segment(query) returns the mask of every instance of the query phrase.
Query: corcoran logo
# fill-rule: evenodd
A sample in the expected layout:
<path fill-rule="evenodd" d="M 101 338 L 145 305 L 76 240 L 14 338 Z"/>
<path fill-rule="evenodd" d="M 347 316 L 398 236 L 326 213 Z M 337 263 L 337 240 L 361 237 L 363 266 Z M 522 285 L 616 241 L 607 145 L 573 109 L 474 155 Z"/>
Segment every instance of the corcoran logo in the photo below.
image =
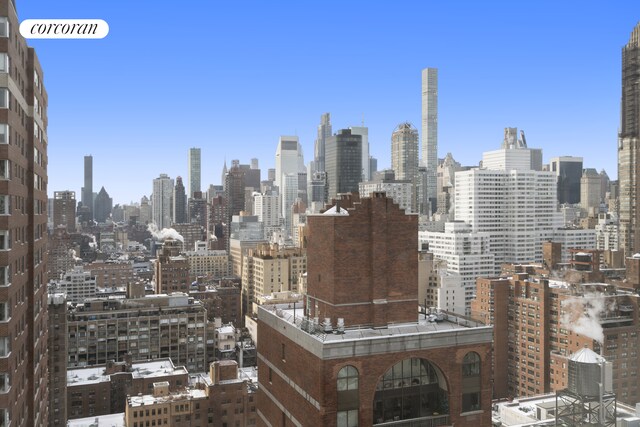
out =
<path fill-rule="evenodd" d="M 22 36 L 28 39 L 101 39 L 107 36 L 109 32 L 109 25 L 104 20 L 98 19 L 26 19 L 20 25 L 20 32 Z"/>

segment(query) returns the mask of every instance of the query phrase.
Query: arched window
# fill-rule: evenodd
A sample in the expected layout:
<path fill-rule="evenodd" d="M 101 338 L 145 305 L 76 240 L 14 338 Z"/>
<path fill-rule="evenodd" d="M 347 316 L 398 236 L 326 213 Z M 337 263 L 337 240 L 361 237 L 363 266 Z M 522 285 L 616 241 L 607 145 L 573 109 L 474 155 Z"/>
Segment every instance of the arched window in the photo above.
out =
<path fill-rule="evenodd" d="M 481 394 L 481 359 L 477 352 L 469 352 L 464 357 L 462 367 L 462 412 L 480 410 L 481 406 L 480 396 Z"/>
<path fill-rule="evenodd" d="M 338 372 L 337 379 L 337 427 L 358 427 L 359 392 L 359 375 L 358 370 L 353 366 L 349 365 L 344 367 Z"/>
<path fill-rule="evenodd" d="M 397 363 L 388 370 L 377 384 L 374 400 L 374 413 L 373 420 L 374 424 L 382 424 L 397 421 L 412 420 L 417 425 L 423 422 L 427 425 L 448 425 L 448 415 L 449 411 L 447 385 L 442 372 L 434 365 L 425 359 L 411 358 Z"/>

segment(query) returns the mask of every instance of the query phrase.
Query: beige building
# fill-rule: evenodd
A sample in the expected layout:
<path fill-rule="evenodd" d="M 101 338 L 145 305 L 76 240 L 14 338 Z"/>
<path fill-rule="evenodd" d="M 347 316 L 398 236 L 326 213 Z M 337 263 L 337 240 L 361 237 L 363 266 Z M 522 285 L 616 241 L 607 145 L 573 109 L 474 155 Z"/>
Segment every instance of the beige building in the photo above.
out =
<path fill-rule="evenodd" d="M 77 306 L 68 311 L 68 365 L 72 367 L 90 366 L 106 363 L 110 360 L 121 360 L 129 353 L 134 360 L 149 360 L 159 358 L 170 358 L 178 365 L 185 365 L 190 371 L 203 371 L 214 356 L 214 324 L 207 321 L 207 311 L 202 303 L 185 294 L 176 293 L 171 295 L 149 295 L 139 298 L 117 299 L 97 299 Z"/>
<path fill-rule="evenodd" d="M 250 249 L 243 259 L 242 280 L 243 304 L 245 314 L 259 296 L 271 294 L 275 292 L 288 291 L 297 291 L 299 278 L 302 273 L 306 272 L 306 254 L 303 249 L 291 247 L 281 247 L 277 244 L 261 244 L 255 249 Z"/>
<path fill-rule="evenodd" d="M 219 361 L 211 364 L 209 373 L 196 376 L 190 385 L 179 390 L 172 390 L 168 383 L 159 381 L 152 385 L 151 394 L 130 395 L 126 400 L 125 415 L 125 427 L 165 426 L 182 427 L 199 427 L 254 426 L 257 422 L 255 397 L 257 378 L 257 373 L 254 368 L 238 369 L 236 361 Z"/>
<path fill-rule="evenodd" d="M 187 259 L 189 266 L 190 276 L 194 278 L 198 277 L 221 278 L 228 275 L 229 263 L 229 257 L 226 251 L 222 250 L 210 250 L 205 248 L 191 251 L 187 251 L 183 254 Z"/>

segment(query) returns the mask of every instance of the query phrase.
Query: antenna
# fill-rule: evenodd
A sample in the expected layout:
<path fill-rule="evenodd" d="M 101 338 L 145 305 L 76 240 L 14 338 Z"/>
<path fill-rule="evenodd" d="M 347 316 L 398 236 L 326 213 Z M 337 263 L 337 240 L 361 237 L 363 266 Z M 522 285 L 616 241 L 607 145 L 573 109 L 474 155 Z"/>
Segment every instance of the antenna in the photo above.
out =
<path fill-rule="evenodd" d="M 364 113 L 362 113 L 362 127 L 364 127 Z"/>

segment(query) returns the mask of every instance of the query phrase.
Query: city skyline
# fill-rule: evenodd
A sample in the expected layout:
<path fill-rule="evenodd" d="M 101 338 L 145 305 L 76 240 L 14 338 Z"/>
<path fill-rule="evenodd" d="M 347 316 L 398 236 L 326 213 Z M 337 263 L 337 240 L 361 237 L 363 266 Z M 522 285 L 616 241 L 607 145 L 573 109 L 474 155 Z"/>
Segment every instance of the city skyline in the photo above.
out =
<path fill-rule="evenodd" d="M 400 5 L 332 3 L 313 9 L 315 25 L 308 25 L 312 8 L 293 3 L 274 8 L 256 3 L 242 10 L 243 28 L 252 28 L 247 32 L 237 27 L 238 10 L 231 5 L 200 5 L 193 2 L 175 10 L 127 4 L 126 9 L 114 7 L 113 3 L 64 1 L 53 4 L 18 2 L 19 18 L 103 18 L 110 24 L 110 34 L 103 40 L 31 40 L 46 71 L 44 81 L 54 102 L 50 107 L 49 193 L 68 190 L 81 194 L 83 155 L 92 154 L 94 188 L 105 186 L 116 203 L 127 203 L 151 195 L 153 178 L 164 172 L 171 176 L 189 176 L 185 156 L 191 146 L 202 147 L 202 189 L 218 182 L 224 160 L 259 158 L 263 171 L 275 166 L 274 152 L 280 135 L 298 135 L 309 162 L 321 114 L 330 112 L 334 130 L 363 124 L 369 128 L 370 154 L 379 159 L 379 169 L 390 167 L 391 135 L 397 123 L 408 121 L 418 128 L 421 122 L 420 71 L 428 67 L 438 68 L 438 158 L 450 153 L 464 165 L 476 165 L 485 151 L 500 141 L 504 126 L 524 129 L 532 146 L 543 148 L 545 164 L 552 157 L 571 155 L 584 157 L 584 167 L 605 169 L 612 179 L 617 178 L 617 136 L 620 119 L 620 52 L 638 21 L 632 1 L 603 6 L 595 3 L 581 4 L 580 10 L 550 2 L 519 4 L 479 4 L 460 2 L 445 5 L 404 3 Z M 188 29 L 166 37 L 158 34 L 157 22 L 185 22 Z M 357 16 L 343 32 L 340 16 Z M 173 66 L 161 66 L 158 60 L 170 52 Z M 166 83 L 178 75 L 182 82 L 171 91 Z M 394 10 L 403 23 L 390 25 L 389 16 Z M 321 50 L 326 53 L 328 61 L 316 61 Z M 173 111 L 170 121 L 165 117 L 169 107 Z"/>

